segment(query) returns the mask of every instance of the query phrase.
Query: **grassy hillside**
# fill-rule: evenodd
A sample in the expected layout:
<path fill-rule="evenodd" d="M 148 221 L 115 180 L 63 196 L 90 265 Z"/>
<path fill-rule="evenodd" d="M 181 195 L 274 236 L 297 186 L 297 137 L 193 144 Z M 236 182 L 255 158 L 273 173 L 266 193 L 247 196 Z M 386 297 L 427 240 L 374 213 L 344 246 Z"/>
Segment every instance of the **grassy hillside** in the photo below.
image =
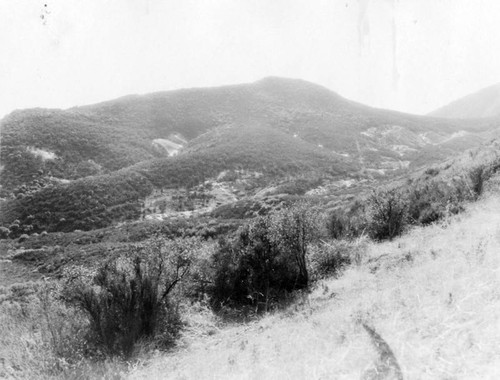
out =
<path fill-rule="evenodd" d="M 135 368 L 128 378 L 135 379 L 163 378 L 166 373 L 170 379 L 198 378 L 203 379 L 280 379 L 299 378 L 318 379 L 331 378 L 346 379 L 359 378 L 385 359 L 361 323 L 372 327 L 390 347 L 405 378 L 412 379 L 432 378 L 479 379 L 499 378 L 500 358 L 498 320 L 500 316 L 498 271 L 500 263 L 497 253 L 500 200 L 496 195 L 469 207 L 466 213 L 429 227 L 419 228 L 392 242 L 377 244 L 359 241 L 364 250 L 357 263 L 340 277 L 323 280 L 301 305 L 296 305 L 283 312 L 271 314 L 256 322 L 232 327 L 218 327 L 211 318 L 193 318 L 178 350 L 154 358 L 143 368 Z"/>

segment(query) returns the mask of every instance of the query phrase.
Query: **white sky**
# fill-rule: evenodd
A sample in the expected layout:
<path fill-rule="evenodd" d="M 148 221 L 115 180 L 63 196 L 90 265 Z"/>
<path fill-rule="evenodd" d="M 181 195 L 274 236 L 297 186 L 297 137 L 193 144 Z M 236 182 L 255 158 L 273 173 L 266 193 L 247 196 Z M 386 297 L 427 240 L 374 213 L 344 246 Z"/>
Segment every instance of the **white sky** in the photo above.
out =
<path fill-rule="evenodd" d="M 249 82 L 271 75 L 305 79 L 325 86 L 346 97 L 369 105 L 416 113 L 426 113 L 457 98 L 500 81 L 500 0 L 165 0 L 0 0 L 0 117 L 15 109 L 31 107 L 48 107 L 63 108 L 97 102 L 132 93 L 142 93 L 188 87 L 200 87 Z"/>

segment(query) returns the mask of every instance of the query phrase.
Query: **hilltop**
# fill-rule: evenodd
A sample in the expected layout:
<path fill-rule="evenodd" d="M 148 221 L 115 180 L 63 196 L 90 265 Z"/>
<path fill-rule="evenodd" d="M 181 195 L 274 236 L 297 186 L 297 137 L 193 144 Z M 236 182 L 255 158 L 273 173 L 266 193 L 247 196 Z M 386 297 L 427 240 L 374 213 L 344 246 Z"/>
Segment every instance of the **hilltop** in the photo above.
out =
<path fill-rule="evenodd" d="M 500 116 L 500 83 L 485 88 L 456 100 L 430 113 L 429 116 L 437 117 L 461 119 L 471 119 L 496 117 Z"/>

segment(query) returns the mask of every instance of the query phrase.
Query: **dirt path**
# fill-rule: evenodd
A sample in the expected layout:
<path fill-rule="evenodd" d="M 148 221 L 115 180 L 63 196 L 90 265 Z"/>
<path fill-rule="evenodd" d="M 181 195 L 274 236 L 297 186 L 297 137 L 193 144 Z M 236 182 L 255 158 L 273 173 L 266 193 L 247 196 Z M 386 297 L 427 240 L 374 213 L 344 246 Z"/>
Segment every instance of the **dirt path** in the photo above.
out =
<path fill-rule="evenodd" d="M 370 337 L 370 340 L 377 353 L 377 360 L 375 363 L 374 367 L 369 369 L 363 373 L 360 380 L 403 380 L 403 377 L 401 369 L 395 356 L 388 344 L 375 330 L 363 322 L 362 325 Z"/>

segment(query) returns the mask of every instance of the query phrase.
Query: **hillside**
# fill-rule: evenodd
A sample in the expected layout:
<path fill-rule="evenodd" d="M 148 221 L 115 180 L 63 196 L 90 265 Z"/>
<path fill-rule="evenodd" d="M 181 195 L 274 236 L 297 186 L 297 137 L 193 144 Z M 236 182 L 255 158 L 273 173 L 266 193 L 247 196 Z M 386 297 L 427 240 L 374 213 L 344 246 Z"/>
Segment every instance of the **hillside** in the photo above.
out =
<path fill-rule="evenodd" d="M 358 262 L 338 278 L 321 281 L 303 303 L 248 324 L 220 327 L 207 315 L 201 318 L 194 315 L 178 349 L 165 355 L 157 355 L 144 367 L 135 367 L 127 378 L 134 379 L 164 378 L 167 373 L 169 379 L 247 379 L 251 378 L 268 379 L 358 379 L 377 368 L 382 372 L 388 369 L 380 364 L 387 359 L 383 343 L 388 345 L 405 379 L 442 378 L 467 379 L 494 379 L 500 376 L 500 360 L 498 319 L 500 318 L 498 236 L 500 201 L 496 195 L 468 207 L 466 213 L 429 227 L 419 228 L 392 242 L 377 244 L 360 240 L 358 245 L 363 253 Z M 367 330 L 363 324 L 371 328 L 382 340 L 382 346 Z"/>
<path fill-rule="evenodd" d="M 499 130 L 497 121 L 470 122 L 424 117 L 371 108 L 348 100 L 323 87 L 303 81 L 279 78 L 267 78 L 255 83 L 204 89 L 190 89 L 126 97 L 98 104 L 64 110 L 36 110 L 16 111 L 1 121 L 1 188 L 4 201 L 0 203 L 0 225 L 7 227 L 13 226 L 19 234 L 32 232 L 86 230 L 104 227 L 121 221 L 136 220 L 156 211 L 147 209 L 148 200 L 154 193 L 177 189 L 192 197 L 207 198 L 206 186 L 220 185 L 217 179 L 224 173 L 233 173 L 233 181 L 242 181 L 241 174 L 252 172 L 255 178 L 246 182 L 236 195 L 237 200 L 252 198 L 261 191 L 305 179 L 309 183 L 384 179 L 439 161 L 497 136 Z M 198 203 L 189 201 L 179 211 L 189 211 Z"/>
<path fill-rule="evenodd" d="M 456 132 L 478 132 L 478 123 L 466 124 L 375 109 L 347 100 L 327 89 L 304 81 L 278 78 L 267 78 L 255 83 L 204 89 L 188 89 L 137 96 L 129 96 L 98 104 L 64 110 L 33 109 L 13 112 L 1 121 L 1 140 L 2 188 L 6 191 L 39 178 L 53 177 L 61 179 L 72 179 L 111 172 L 145 160 L 170 155 L 172 146 L 179 148 L 187 142 L 221 126 L 255 124 L 278 129 L 301 140 L 351 158 L 352 162 L 358 162 L 360 157 L 365 157 L 368 163 L 375 157 L 374 167 L 382 161 L 381 156 L 391 162 L 414 160 L 421 148 L 442 145 L 444 141 L 453 140 Z M 492 124 L 480 125 L 482 133 L 491 129 Z M 446 147 L 444 154 L 454 152 L 453 147 Z"/>
<path fill-rule="evenodd" d="M 496 84 L 489 87 L 485 88 L 456 100 L 430 113 L 429 116 L 447 118 L 465 119 L 476 118 L 484 118 L 500 116 L 500 84 Z"/>
<path fill-rule="evenodd" d="M 142 220 L 91 231 L 55 232 L 0 240 L 0 357 L 0 376 L 22 378 L 165 378 L 242 378 L 367 378 L 373 371 L 401 374 L 406 378 L 440 378 L 477 379 L 498 377 L 498 259 L 497 254 L 500 200 L 499 153 L 500 143 L 494 142 L 433 166 L 397 178 L 373 191 L 374 182 L 345 196 L 343 188 L 303 178 L 295 183 L 298 190 L 305 184 L 314 187 L 314 193 L 301 198 L 309 201 L 289 207 L 280 207 L 260 217 L 244 220 L 223 220 L 207 216 L 196 218 L 169 217 L 162 220 Z M 114 348 L 135 339 L 133 327 L 151 304 L 148 289 L 161 277 L 169 289 L 180 281 L 163 309 L 176 312 L 167 319 L 158 319 L 167 329 L 153 336 L 140 337 L 126 362 Z M 238 169 L 217 178 L 210 191 L 220 191 L 262 180 L 262 176 Z M 309 281 L 307 288 L 297 286 L 298 247 L 303 254 Z M 341 209 L 342 220 L 329 211 L 331 201 L 341 206 L 352 201 L 361 218 Z M 104 341 L 102 331 L 117 331 L 125 340 Z M 97 216 L 91 198 L 86 200 L 89 219 Z M 115 194 L 96 194 L 95 200 L 122 196 L 119 188 Z M 287 161 L 278 140 L 268 142 Z M 137 175 L 136 184 L 147 183 L 147 177 Z M 111 323 L 112 330 L 102 329 L 101 323 Z M 182 155 L 172 157 L 172 162 L 182 162 Z M 155 284 L 154 300 L 162 293 L 158 289 Z M 93 294 L 103 298 L 87 302 Z M 159 191 L 153 190 L 155 197 L 166 196 Z M 225 133 L 242 136 L 230 128 Z M 143 269 L 129 264 L 143 262 Z M 386 229 L 399 223 L 401 229 Z M 138 300 L 147 301 L 130 308 Z"/>

